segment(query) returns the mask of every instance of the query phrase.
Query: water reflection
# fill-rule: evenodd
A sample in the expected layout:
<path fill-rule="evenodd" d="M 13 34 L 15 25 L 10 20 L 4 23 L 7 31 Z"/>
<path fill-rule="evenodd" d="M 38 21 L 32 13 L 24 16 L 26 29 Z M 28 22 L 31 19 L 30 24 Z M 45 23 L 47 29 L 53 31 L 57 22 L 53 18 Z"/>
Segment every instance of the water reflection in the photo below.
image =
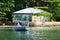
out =
<path fill-rule="evenodd" d="M 44 27 L 45 28 L 44 30 L 41 27 L 40 28 L 38 28 L 37 27 L 36 28 L 35 27 L 30 29 L 29 31 L 6 31 L 4 30 L 4 31 L 0 30 L 0 40 L 60 40 L 60 30 L 56 30 L 56 29 L 60 29 L 60 28 L 56 28 L 54 27 L 53 30 L 51 30 L 51 27 L 49 31 L 47 28 Z M 45 30 L 46 28 L 47 30 Z M 41 28 L 41 29 L 40 29 Z"/>
<path fill-rule="evenodd" d="M 21 36 L 25 35 L 28 35 L 29 33 L 29 31 L 14 31 L 14 34 L 17 36 L 23 35 Z"/>
<path fill-rule="evenodd" d="M 19 40 L 29 40 L 29 31 L 14 31 L 15 38 Z"/>

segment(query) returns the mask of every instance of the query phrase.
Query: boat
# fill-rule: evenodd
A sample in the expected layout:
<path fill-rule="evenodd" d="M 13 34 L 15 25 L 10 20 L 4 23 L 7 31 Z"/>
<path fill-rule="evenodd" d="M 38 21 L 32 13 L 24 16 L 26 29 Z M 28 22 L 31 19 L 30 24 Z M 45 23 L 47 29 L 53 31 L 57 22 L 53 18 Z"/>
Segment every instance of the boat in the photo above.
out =
<path fill-rule="evenodd" d="M 15 31 L 27 31 L 26 27 L 15 27 Z"/>
<path fill-rule="evenodd" d="M 18 22 L 17 26 L 14 27 L 15 31 L 27 31 L 28 29 L 28 27 L 26 26 L 21 26 Z"/>

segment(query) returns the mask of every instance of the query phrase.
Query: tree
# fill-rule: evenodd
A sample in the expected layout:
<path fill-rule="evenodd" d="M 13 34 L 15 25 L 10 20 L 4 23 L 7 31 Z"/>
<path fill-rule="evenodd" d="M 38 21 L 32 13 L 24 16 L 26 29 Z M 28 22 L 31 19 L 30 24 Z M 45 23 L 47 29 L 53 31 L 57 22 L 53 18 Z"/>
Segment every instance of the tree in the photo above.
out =
<path fill-rule="evenodd" d="M 48 8 L 50 9 L 48 9 L 53 15 L 52 19 L 56 21 L 60 21 L 60 1 L 58 0 L 57 1 L 56 3 L 56 0 L 52 0 L 52 4 L 54 4 Z"/>
<path fill-rule="evenodd" d="M 5 17 L 8 13 L 13 11 L 14 9 L 13 10 L 14 6 L 14 0 L 0 0 L 0 19 L 1 21 L 4 17 L 5 19 Z"/>
<path fill-rule="evenodd" d="M 60 0 L 50 0 L 50 2 L 60 2 Z"/>

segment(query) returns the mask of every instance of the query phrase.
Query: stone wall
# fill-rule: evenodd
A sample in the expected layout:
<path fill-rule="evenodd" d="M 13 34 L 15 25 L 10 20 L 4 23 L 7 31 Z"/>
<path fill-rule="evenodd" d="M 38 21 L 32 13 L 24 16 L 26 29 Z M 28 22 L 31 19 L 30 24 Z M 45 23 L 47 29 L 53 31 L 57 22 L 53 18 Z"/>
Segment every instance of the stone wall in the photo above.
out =
<path fill-rule="evenodd" d="M 40 22 L 40 16 L 32 16 L 32 22 Z"/>
<path fill-rule="evenodd" d="M 43 20 L 41 16 L 32 16 L 32 22 L 44 22 L 42 21 L 49 22 L 50 20 L 50 18 L 48 17 L 44 17 L 44 18 Z"/>

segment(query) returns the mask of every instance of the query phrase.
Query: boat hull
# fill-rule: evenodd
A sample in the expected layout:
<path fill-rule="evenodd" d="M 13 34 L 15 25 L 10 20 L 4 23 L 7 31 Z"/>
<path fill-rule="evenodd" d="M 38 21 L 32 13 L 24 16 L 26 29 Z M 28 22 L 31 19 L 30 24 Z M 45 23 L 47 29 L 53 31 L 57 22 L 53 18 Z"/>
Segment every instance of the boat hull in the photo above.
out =
<path fill-rule="evenodd" d="M 14 27 L 15 31 L 27 31 L 26 27 L 15 27 L 15 29 Z"/>

